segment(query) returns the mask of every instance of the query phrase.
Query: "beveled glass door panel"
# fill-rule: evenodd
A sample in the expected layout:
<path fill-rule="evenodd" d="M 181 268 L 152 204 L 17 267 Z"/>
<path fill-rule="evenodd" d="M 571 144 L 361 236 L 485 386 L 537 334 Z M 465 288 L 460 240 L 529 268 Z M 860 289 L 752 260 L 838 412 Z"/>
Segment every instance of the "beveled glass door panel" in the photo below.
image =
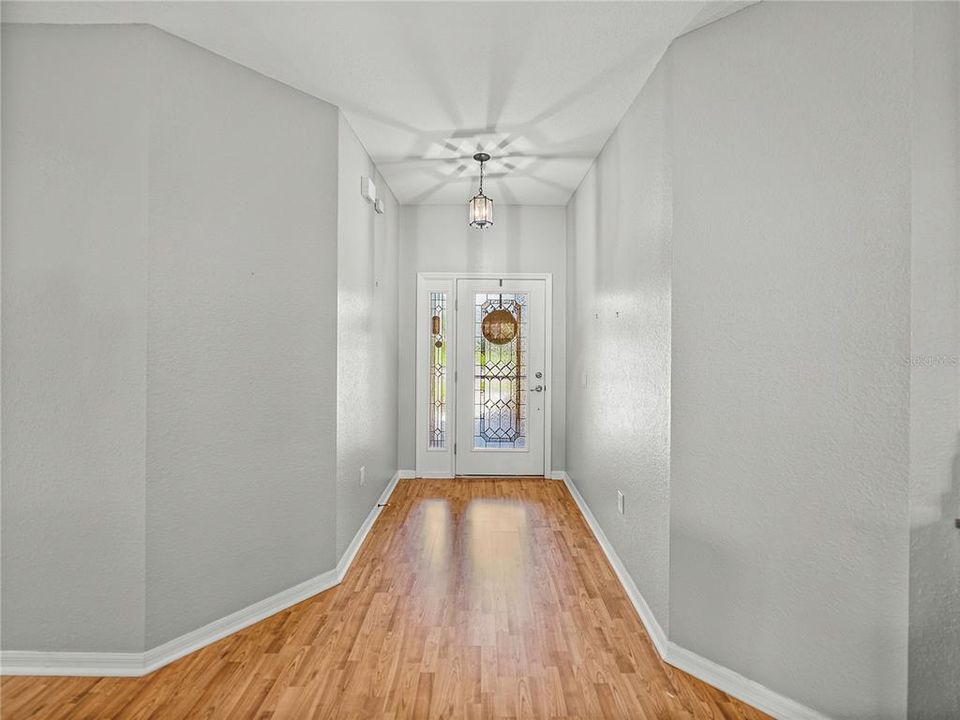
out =
<path fill-rule="evenodd" d="M 458 474 L 499 475 L 541 475 L 544 467 L 544 396 L 546 384 L 544 377 L 544 280 L 475 280 L 458 280 L 457 441 L 456 465 Z"/>
<path fill-rule="evenodd" d="M 473 448 L 525 449 L 527 437 L 526 428 L 527 412 L 525 386 L 527 379 L 527 359 L 529 294 L 525 292 L 499 292 L 493 293 L 475 293 L 471 308 L 474 315 L 474 333 L 471 339 L 474 346 L 474 359 Z"/>

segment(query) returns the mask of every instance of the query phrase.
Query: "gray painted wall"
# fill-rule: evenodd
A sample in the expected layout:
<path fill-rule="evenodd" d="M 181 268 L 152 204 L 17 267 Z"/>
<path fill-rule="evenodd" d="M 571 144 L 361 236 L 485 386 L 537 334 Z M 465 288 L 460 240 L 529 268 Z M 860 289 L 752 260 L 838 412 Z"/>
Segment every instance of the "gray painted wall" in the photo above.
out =
<path fill-rule="evenodd" d="M 567 208 L 568 254 L 567 436 L 566 467 L 663 629 L 668 628 L 670 427 L 670 239 L 672 218 L 669 129 L 669 60 L 664 60 L 655 70 L 578 189 Z M 617 511 L 617 489 L 625 493 L 624 515 Z"/>
<path fill-rule="evenodd" d="M 903 718 L 906 712 L 908 435 L 910 324 L 910 196 L 911 6 L 891 3 L 761 3 L 673 43 L 674 213 L 670 635 L 676 643 L 810 707 L 837 718 Z"/>
<path fill-rule="evenodd" d="M 144 648 L 144 467 L 146 396 L 147 108 L 145 28 L 90 27 L 81 33 L 70 27 L 2 26 L 2 235 L 3 452 L 2 467 L 2 648 L 9 650 L 34 650 L 138 652 Z"/>
<path fill-rule="evenodd" d="M 339 120 L 339 243 L 337 287 L 338 298 L 337 471 L 337 556 L 342 555 L 397 469 L 398 405 L 398 269 L 400 212 L 397 201 L 342 114 Z M 385 206 L 385 214 L 379 215 L 360 193 L 360 176 L 373 177 Z M 365 484 L 359 485 L 359 467 L 365 466 Z"/>
<path fill-rule="evenodd" d="M 568 389 L 568 468 L 643 593 L 673 642 L 835 718 L 903 718 L 907 711 L 908 520 L 911 291 L 910 283 L 912 10 L 909 4 L 762 3 L 676 40 L 568 207 L 571 299 Z M 579 340 L 587 331 L 598 349 L 607 341 L 625 368 L 637 354 L 645 361 L 623 373 L 599 357 L 578 357 Z M 661 503 L 664 484 L 669 482 L 669 584 L 663 587 L 664 520 L 645 516 L 647 502 Z M 940 270 L 954 284 L 932 293 L 931 305 L 955 311 L 934 333 L 956 332 L 955 274 Z M 645 428 L 646 447 L 628 433 L 598 433 L 593 447 L 585 434 L 619 423 Z M 652 438 L 671 438 L 670 465 L 665 468 Z M 627 486 L 626 516 L 615 514 L 615 489 Z M 663 255 L 672 256 L 669 279 L 656 270 Z M 672 316 L 672 334 L 652 329 Z M 657 409 L 669 393 L 670 414 Z M 672 298 L 670 310 L 657 305 L 662 297 Z M 955 383 L 939 387 L 957 396 Z M 661 356 L 671 342 L 669 365 Z"/>
<path fill-rule="evenodd" d="M 150 159 L 150 248 L 148 282 L 147 546 L 147 647 L 152 647 L 326 571 L 336 564 L 335 524 L 337 161 L 338 109 L 169 35 L 153 30 Z"/>
<path fill-rule="evenodd" d="M 913 720 L 936 720 L 960 717 L 960 534 L 953 522 L 960 514 L 960 330 L 960 242 L 960 97 L 960 5 L 953 3 L 919 3 L 914 6 L 914 105 L 912 171 L 913 193 L 912 226 L 912 310 L 910 453 L 911 503 L 909 691 L 909 717 Z"/>
<path fill-rule="evenodd" d="M 553 384 L 547 383 L 551 393 L 551 455 L 553 470 L 564 468 L 565 446 L 565 388 L 561 379 L 565 377 L 566 287 L 565 216 L 563 206 L 541 206 L 495 205 L 495 225 L 482 231 L 468 227 L 466 203 L 454 206 L 434 205 L 406 206 L 401 207 L 399 298 L 400 377 L 405 379 L 399 386 L 399 468 L 415 469 L 415 309 L 417 272 L 532 272 L 553 274 Z"/>
<path fill-rule="evenodd" d="M 336 567 L 337 109 L 160 31 L 142 26 L 3 26 L 3 273 L 3 649 L 140 652 Z"/>
<path fill-rule="evenodd" d="M 416 271 L 553 271 L 555 374 L 568 376 L 570 443 L 564 450 L 564 393 L 554 384 L 554 468 L 567 466 L 662 624 L 677 643 L 836 717 L 894 718 L 906 715 L 907 620 L 909 616 L 910 718 L 952 717 L 960 707 L 957 513 L 960 416 L 958 271 L 957 6 L 764 4 L 686 36 L 673 46 L 566 209 L 548 208 L 498 206 L 498 224 L 481 237 L 465 227 L 463 206 L 398 208 L 387 191 L 387 215 L 375 216 L 358 194 L 359 176 L 375 170 L 336 109 L 148 27 L 3 26 L 3 617 L 3 649 L 140 651 L 333 567 L 397 465 L 413 468 L 413 386 L 396 381 L 413 375 L 413 305 Z M 673 477 L 669 465 L 672 295 Z M 614 512 L 617 487 L 627 491 L 626 516 Z M 564 371 L 568 308 L 571 368 Z M 367 464 L 367 485 L 356 483 L 359 464 Z"/>

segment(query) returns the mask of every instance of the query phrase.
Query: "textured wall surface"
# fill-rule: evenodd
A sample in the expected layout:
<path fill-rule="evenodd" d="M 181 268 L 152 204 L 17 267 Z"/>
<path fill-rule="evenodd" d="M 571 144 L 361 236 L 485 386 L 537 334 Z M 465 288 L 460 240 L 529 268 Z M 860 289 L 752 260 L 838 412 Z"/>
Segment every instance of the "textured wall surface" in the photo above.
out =
<path fill-rule="evenodd" d="M 676 643 L 819 711 L 838 718 L 903 718 L 906 712 L 909 427 L 910 277 L 910 124 L 912 37 L 911 5 L 889 3 L 762 3 L 677 40 L 670 50 L 673 71 L 674 193 L 670 635 Z"/>
<path fill-rule="evenodd" d="M 4 26 L 3 402 L 3 646 L 5 650 L 139 651 L 189 631 L 336 566 L 335 512 L 337 109 L 148 26 Z"/>
<path fill-rule="evenodd" d="M 398 346 L 397 301 L 399 226 L 399 205 L 344 117 L 339 115 L 339 183 L 338 206 L 339 241 L 337 289 L 338 297 L 337 522 L 337 556 L 343 553 L 397 469 L 398 405 Z M 360 193 L 360 176 L 373 177 L 385 206 L 385 214 L 377 214 Z M 359 483 L 359 467 L 365 466 L 366 480 L 362 488 Z"/>
<path fill-rule="evenodd" d="M 960 320 L 960 248 L 960 139 L 960 5 L 953 3 L 919 3 L 914 6 L 914 77 L 912 259 L 911 417 L 910 421 L 911 497 L 909 716 L 912 720 L 933 720 L 960 717 L 960 534 L 953 522 L 960 514 Z"/>
<path fill-rule="evenodd" d="M 133 652 L 143 650 L 144 496 L 147 180 L 146 32 L 145 28 L 2 26 L 3 275 L 2 280 L 3 405 L 2 524 L 2 647 L 6 650 L 116 651 Z"/>
<path fill-rule="evenodd" d="M 670 241 L 672 214 L 669 156 L 669 60 L 661 62 L 568 205 L 567 309 L 567 423 L 566 468 L 664 630 L 668 627 L 670 427 Z M 624 515 L 617 511 L 617 489 L 625 493 Z"/>
<path fill-rule="evenodd" d="M 396 468 L 414 467 L 414 299 L 417 271 L 554 273 L 553 468 L 567 468 L 672 641 L 836 718 L 939 720 L 960 714 L 960 540 L 952 519 L 960 514 L 960 220 L 957 215 L 960 109 L 960 11 L 955 4 L 768 3 L 684 36 L 670 49 L 567 208 L 497 205 L 497 225 L 482 234 L 465 227 L 465 206 L 399 207 L 337 109 L 149 27 L 3 27 L 2 470 L 3 649 L 139 652 L 333 567 Z M 387 204 L 381 217 L 358 194 L 359 176 L 373 175 Z M 626 492 L 625 515 L 616 513 L 616 489 Z"/>
<path fill-rule="evenodd" d="M 321 573 L 335 566 L 335 486 L 337 109 L 172 36 L 154 30 L 150 195 L 147 499 L 147 646 L 154 646 Z"/>
<path fill-rule="evenodd" d="M 553 383 L 547 382 L 551 395 L 552 449 L 552 469 L 564 468 L 565 446 L 565 306 L 566 265 L 565 240 L 565 212 L 563 207 L 495 205 L 495 226 L 482 231 L 468 227 L 466 203 L 454 206 L 429 205 L 401 207 L 399 299 L 400 383 L 399 411 L 400 427 L 399 467 L 412 470 L 415 466 L 415 306 L 418 272 L 511 272 L 552 273 L 553 277 Z"/>

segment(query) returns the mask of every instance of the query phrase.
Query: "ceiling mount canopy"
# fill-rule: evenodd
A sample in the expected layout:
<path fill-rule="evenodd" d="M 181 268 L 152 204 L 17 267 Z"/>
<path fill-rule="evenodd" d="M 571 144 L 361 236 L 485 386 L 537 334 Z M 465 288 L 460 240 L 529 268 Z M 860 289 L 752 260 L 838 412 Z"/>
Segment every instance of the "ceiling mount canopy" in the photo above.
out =
<path fill-rule="evenodd" d="M 490 160 L 490 155 L 483 152 L 478 152 L 472 158 L 480 163 L 480 177 L 478 194 L 473 197 L 469 202 L 469 225 L 479 229 L 484 229 L 493 225 L 493 200 L 483 194 L 484 163 Z"/>

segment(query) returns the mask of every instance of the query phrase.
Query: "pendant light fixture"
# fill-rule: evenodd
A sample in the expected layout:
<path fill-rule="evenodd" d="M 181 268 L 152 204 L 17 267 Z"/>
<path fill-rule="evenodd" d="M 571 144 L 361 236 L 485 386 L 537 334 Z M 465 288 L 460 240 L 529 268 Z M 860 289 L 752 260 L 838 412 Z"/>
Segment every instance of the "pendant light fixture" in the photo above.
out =
<path fill-rule="evenodd" d="M 480 163 L 480 175 L 479 192 L 469 202 L 469 225 L 479 229 L 484 229 L 493 225 L 493 200 L 484 195 L 483 190 L 484 163 L 490 160 L 490 155 L 486 153 L 481 152 L 474 155 L 473 158 Z"/>

